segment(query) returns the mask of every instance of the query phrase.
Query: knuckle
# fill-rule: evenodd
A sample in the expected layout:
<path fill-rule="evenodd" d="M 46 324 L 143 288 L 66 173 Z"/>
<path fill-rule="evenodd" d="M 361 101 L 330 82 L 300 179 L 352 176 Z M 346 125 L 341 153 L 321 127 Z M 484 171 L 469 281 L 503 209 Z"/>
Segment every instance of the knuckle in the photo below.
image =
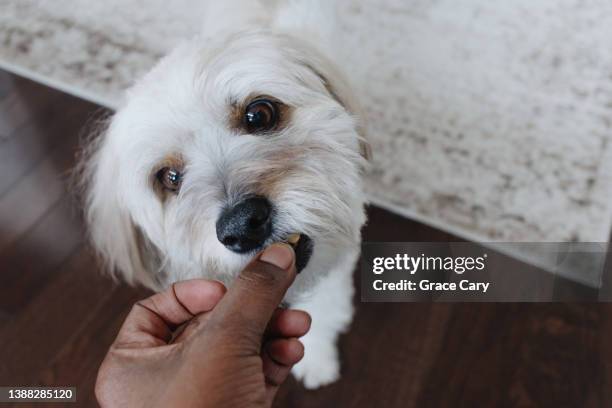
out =
<path fill-rule="evenodd" d="M 268 264 L 256 263 L 249 266 L 243 273 L 239 275 L 239 279 L 244 283 L 256 286 L 275 286 L 280 284 L 285 281 L 285 271 Z"/>
<path fill-rule="evenodd" d="M 233 316 L 222 319 L 216 319 L 212 318 L 206 322 L 206 326 L 204 331 L 199 327 L 200 333 L 206 336 L 208 345 L 215 348 L 217 354 L 226 352 L 229 353 L 240 353 L 257 352 L 259 342 L 261 338 L 262 334 L 258 327 L 247 320 L 240 319 L 240 316 Z M 196 344 L 202 337 L 193 335 L 190 342 Z M 227 341 L 232 338 L 231 342 Z"/>

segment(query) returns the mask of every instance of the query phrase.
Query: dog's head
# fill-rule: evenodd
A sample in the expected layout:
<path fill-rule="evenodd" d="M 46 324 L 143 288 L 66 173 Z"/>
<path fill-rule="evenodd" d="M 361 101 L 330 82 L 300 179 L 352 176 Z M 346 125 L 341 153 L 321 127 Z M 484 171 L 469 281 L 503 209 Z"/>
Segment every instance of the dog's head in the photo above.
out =
<path fill-rule="evenodd" d="M 85 160 L 87 218 L 93 243 L 107 261 L 129 281 L 157 288 L 175 280 L 204 276 L 227 280 L 237 274 L 257 251 L 273 242 L 284 241 L 292 234 L 302 234 L 296 250 L 298 267 L 322 273 L 333 266 L 339 251 L 358 245 L 360 228 L 364 221 L 361 173 L 365 165 L 366 150 L 350 91 L 328 60 L 311 47 L 289 36 L 258 30 L 234 35 L 215 42 L 194 40 L 180 46 L 129 91 L 125 104 L 113 117 Z"/>

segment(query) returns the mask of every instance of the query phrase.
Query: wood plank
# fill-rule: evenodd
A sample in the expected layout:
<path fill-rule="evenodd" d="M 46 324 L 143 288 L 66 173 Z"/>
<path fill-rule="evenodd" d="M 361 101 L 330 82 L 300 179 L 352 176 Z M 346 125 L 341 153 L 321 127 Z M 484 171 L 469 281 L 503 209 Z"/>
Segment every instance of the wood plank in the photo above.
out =
<path fill-rule="evenodd" d="M 0 345 L 3 363 L 0 367 L 0 383 L 6 385 L 32 384 L 32 380 L 39 380 L 39 374 L 64 346 L 74 340 L 82 325 L 91 318 L 92 312 L 99 310 L 99 306 L 113 294 L 111 280 L 96 272 L 95 261 L 86 249 L 77 252 L 63 268 L 27 306 L 18 316 L 0 329 Z"/>
<path fill-rule="evenodd" d="M 28 123 L 34 118 L 47 108 L 52 107 L 57 97 L 57 93 L 48 91 L 45 87 L 32 81 L 26 80 L 12 75 L 12 80 L 4 81 L 2 85 L 6 88 L 0 101 L 0 139 L 8 138 L 17 130 Z"/>
<path fill-rule="evenodd" d="M 66 137 L 65 143 L 51 150 L 49 154 L 24 176 L 18 182 L 13 188 L 0 197 L 0 223 L 2 231 L 0 238 L 0 256 L 4 249 L 30 228 L 53 206 L 63 198 L 70 195 L 69 188 L 67 184 L 69 172 L 74 166 L 76 146 L 78 136 L 75 131 L 73 134 Z M 78 115 L 72 125 L 78 123 Z"/>
<path fill-rule="evenodd" d="M 3 71 L 0 71 L 0 100 L 1 100 L 5 99 L 6 95 L 14 88 L 15 76 L 9 74 Z"/>
<path fill-rule="evenodd" d="M 598 333 L 601 326 L 601 317 L 598 305 L 586 304 L 553 304 L 518 304 L 456 305 L 449 323 L 443 345 L 443 353 L 430 356 L 436 360 L 424 382 L 425 386 L 420 393 L 416 406 L 444 406 L 454 401 L 457 407 L 487 406 L 584 407 L 597 401 L 604 372 L 599 358 Z"/>
<path fill-rule="evenodd" d="M 54 280 L 60 267 L 83 242 L 83 233 L 80 225 L 74 215 L 73 203 L 65 198 L 55 206 L 38 221 L 30 230 L 11 246 L 0 254 L 0 270 L 2 274 L 2 296 L 0 296 L 0 310 L 11 316 L 26 313 L 26 307 L 48 283 Z"/>
<path fill-rule="evenodd" d="M 77 145 L 81 127 L 94 112 L 90 107 L 75 103 L 71 103 L 67 106 L 60 104 L 54 104 L 42 115 L 33 119 L 14 132 L 10 137 L 0 141 L 0 172 L 3 176 L 0 180 L 0 197 L 7 193 L 11 187 L 21 182 L 29 171 L 53 151 L 59 148 L 67 152 L 73 152 Z M 61 146 L 71 146 L 69 150 Z"/>

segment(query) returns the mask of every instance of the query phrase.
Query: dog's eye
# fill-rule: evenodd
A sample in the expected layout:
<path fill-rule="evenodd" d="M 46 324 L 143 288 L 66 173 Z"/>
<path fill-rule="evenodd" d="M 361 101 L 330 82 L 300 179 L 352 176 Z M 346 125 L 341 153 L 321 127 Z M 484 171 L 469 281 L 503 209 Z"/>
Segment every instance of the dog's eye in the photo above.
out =
<path fill-rule="evenodd" d="M 278 122 L 278 110 L 276 105 L 274 102 L 267 99 L 258 99 L 249 104 L 246 109 L 244 119 L 246 129 L 250 134 L 264 133 L 274 129 Z"/>
<path fill-rule="evenodd" d="M 164 188 L 168 190 L 173 192 L 177 192 L 180 188 L 182 180 L 182 176 L 181 172 L 174 168 L 166 167 L 159 170 L 156 176 L 158 180 Z"/>

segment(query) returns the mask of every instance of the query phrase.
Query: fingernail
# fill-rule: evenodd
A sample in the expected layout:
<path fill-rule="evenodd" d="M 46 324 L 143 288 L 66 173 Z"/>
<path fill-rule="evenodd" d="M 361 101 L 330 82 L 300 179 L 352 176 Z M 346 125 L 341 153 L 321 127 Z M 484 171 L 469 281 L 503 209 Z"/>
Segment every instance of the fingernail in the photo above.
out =
<path fill-rule="evenodd" d="M 287 270 L 291 267 L 294 261 L 294 251 L 289 245 L 281 243 L 277 243 L 270 246 L 264 250 L 259 259 L 263 262 L 270 264 L 282 269 Z"/>

